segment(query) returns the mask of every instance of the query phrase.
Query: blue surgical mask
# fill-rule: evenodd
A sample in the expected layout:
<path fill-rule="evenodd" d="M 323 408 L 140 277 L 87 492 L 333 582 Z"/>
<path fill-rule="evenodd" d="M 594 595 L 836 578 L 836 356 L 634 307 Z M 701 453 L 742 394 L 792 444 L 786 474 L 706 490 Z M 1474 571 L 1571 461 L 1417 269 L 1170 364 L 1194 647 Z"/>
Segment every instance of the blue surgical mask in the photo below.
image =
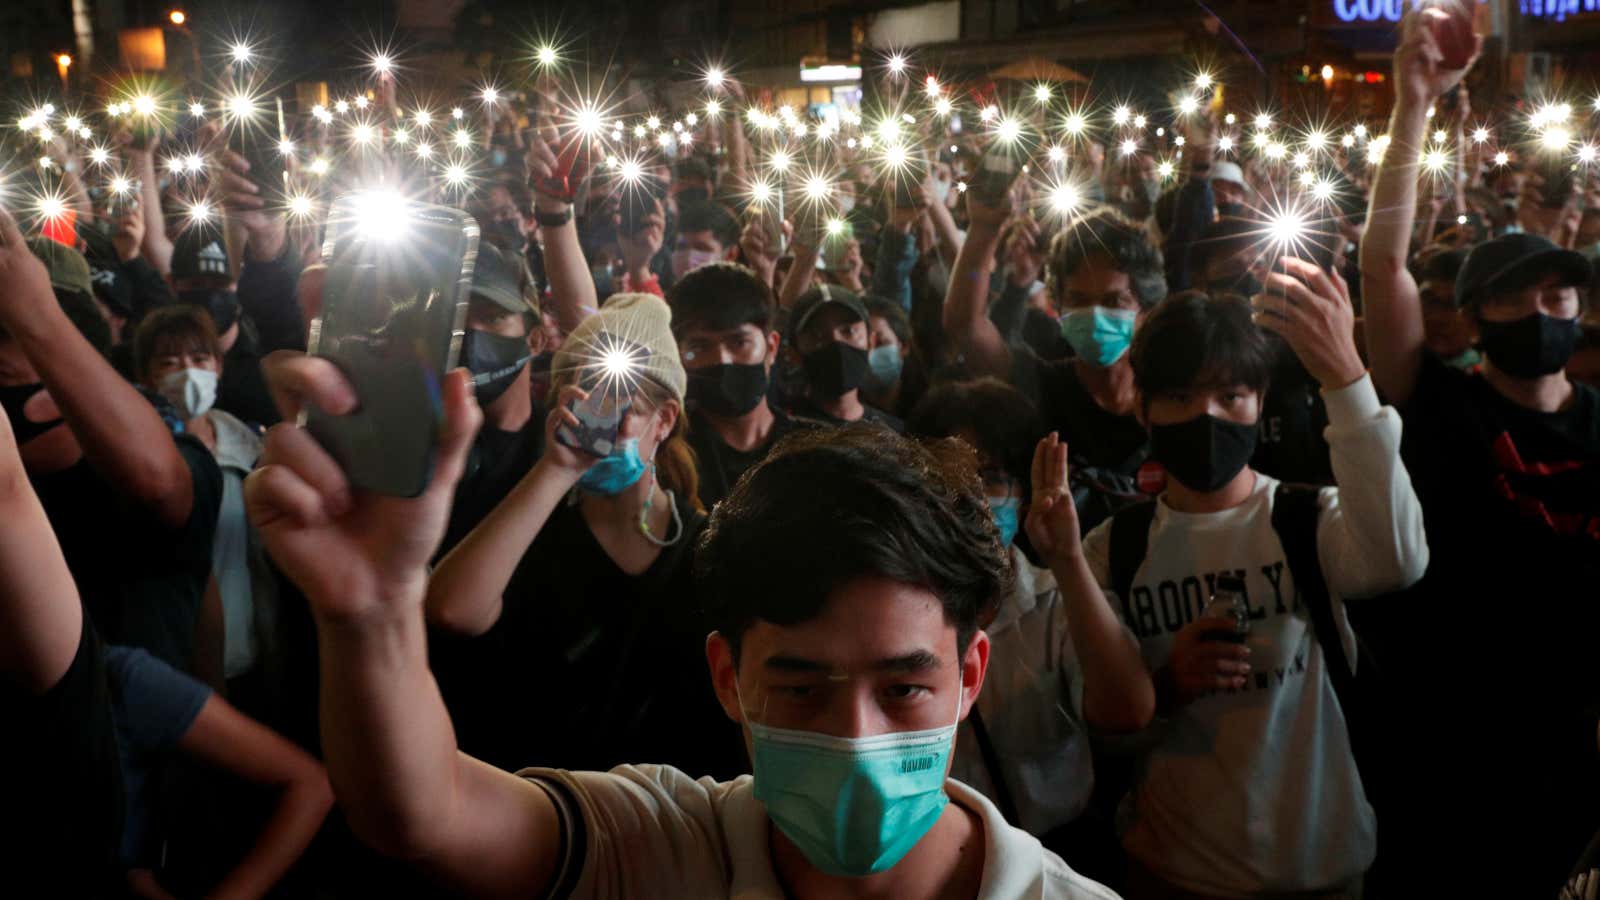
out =
<path fill-rule="evenodd" d="M 581 490 L 603 496 L 616 496 L 636 484 L 650 465 L 640 457 L 638 438 L 629 438 L 624 440 L 608 455 L 595 462 L 579 479 L 578 486 Z"/>
<path fill-rule="evenodd" d="M 869 375 L 866 387 L 876 390 L 885 390 L 893 386 L 900 379 L 903 364 L 899 346 L 883 345 L 868 352 Z"/>
<path fill-rule="evenodd" d="M 1004 546 L 1011 546 L 1020 526 L 1020 498 L 991 496 L 987 499 Z"/>
<path fill-rule="evenodd" d="M 755 797 L 764 803 L 769 817 L 819 871 L 842 877 L 860 877 L 885 871 L 898 863 L 936 823 L 949 800 L 943 788 L 957 722 L 931 730 L 851 738 L 751 724 Z"/>
<path fill-rule="evenodd" d="M 1122 358 L 1131 344 L 1136 316 L 1135 311 L 1099 306 L 1071 310 L 1061 318 L 1062 335 L 1078 357 L 1098 367 L 1108 367 Z"/>

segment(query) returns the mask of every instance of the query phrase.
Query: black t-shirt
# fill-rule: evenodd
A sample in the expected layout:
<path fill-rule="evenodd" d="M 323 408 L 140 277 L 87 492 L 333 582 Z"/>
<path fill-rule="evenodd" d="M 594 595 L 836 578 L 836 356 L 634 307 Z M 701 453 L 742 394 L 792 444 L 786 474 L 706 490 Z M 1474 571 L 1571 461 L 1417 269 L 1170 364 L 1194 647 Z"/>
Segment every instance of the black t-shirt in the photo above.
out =
<path fill-rule="evenodd" d="M 531 469 L 543 453 L 545 414 L 536 404 L 527 423 L 519 431 L 507 432 L 486 424 L 477 435 L 463 477 L 456 490 L 446 534 L 436 555 L 440 558 L 462 540 L 499 504 Z"/>
<path fill-rule="evenodd" d="M 1071 488 L 1081 530 L 1085 534 L 1122 507 L 1146 499 L 1137 486 L 1137 472 L 1148 455 L 1148 434 L 1135 416 L 1114 414 L 1099 405 L 1081 382 L 1073 359 L 1045 360 L 1025 346 L 1013 344 L 1013 384 L 1034 403 L 1044 435 L 1055 430 L 1067 444 L 1071 471 Z"/>
<path fill-rule="evenodd" d="M 261 368 L 261 354 L 255 325 L 241 315 L 237 340 L 224 356 L 222 373 L 218 381 L 216 407 L 232 414 L 244 422 L 269 427 L 279 422 L 281 418 Z"/>
<path fill-rule="evenodd" d="M 212 546 L 223 489 L 221 471 L 209 450 L 191 435 L 176 435 L 174 440 L 191 476 L 193 502 L 189 519 L 176 529 L 166 525 L 150 509 L 123 496 L 84 460 L 65 470 L 31 479 L 97 630 L 107 642 L 141 647 L 179 670 L 192 671 L 195 622 L 211 566 Z"/>
<path fill-rule="evenodd" d="M 1013 344 L 1013 384 L 1035 404 L 1046 434 L 1055 430 L 1068 445 L 1071 456 L 1083 464 L 1132 476 L 1145 459 L 1148 449 L 1148 433 L 1133 415 L 1118 415 L 1098 405 L 1080 380 L 1073 359 L 1043 360 L 1027 348 Z"/>
<path fill-rule="evenodd" d="M 1502 882 L 1552 892 L 1577 852 L 1600 825 L 1600 779 L 1595 743 L 1600 687 L 1594 664 L 1600 611 L 1600 392 L 1579 384 L 1569 408 L 1552 414 L 1528 410 L 1499 395 L 1482 376 L 1454 370 L 1427 353 L 1403 417 L 1402 456 L 1423 506 L 1431 562 L 1424 580 L 1404 595 L 1375 601 L 1369 613 L 1388 644 L 1378 648 L 1388 690 L 1398 710 L 1393 720 L 1396 753 L 1411 755 L 1407 786 L 1433 845 L 1452 845 L 1467 858 L 1486 861 L 1473 874 L 1496 896 Z"/>
<path fill-rule="evenodd" d="M 103 646 L 85 616 L 75 657 L 59 681 L 41 696 L 23 696 L 13 687 L 0 688 L 0 721 L 4 721 L 7 738 L 0 741 L 0 770 L 9 774 L 5 807 L 10 826 L 7 830 L 8 887 L 28 896 L 30 884 L 49 887 L 36 896 L 92 896 L 92 883 L 109 872 L 121 838 L 124 811 L 122 783 Z"/>
<path fill-rule="evenodd" d="M 459 643 L 472 645 L 476 665 L 448 685 L 441 681 L 463 751 L 508 770 L 534 765 L 602 771 L 623 763 L 666 763 L 695 774 L 729 778 L 746 771 L 739 729 L 725 716 L 712 691 L 703 651 L 708 628 L 695 595 L 691 570 L 693 548 L 706 518 L 681 508 L 685 533 L 640 576 L 625 575 L 598 544 L 577 506 L 561 503 L 519 563 L 505 591 L 502 617 L 485 635 Z"/>
<path fill-rule="evenodd" d="M 835 417 L 825 412 L 807 397 L 803 396 L 797 398 L 791 403 L 789 411 L 794 418 L 816 425 L 840 427 L 854 423 Z M 905 428 L 903 420 L 868 404 L 863 403 L 863 417 L 858 421 L 883 426 L 897 433 L 904 433 Z"/>
<path fill-rule="evenodd" d="M 709 509 L 727 496 L 744 472 L 763 460 L 777 442 L 788 434 L 816 426 L 808 422 L 794 418 L 778 409 L 772 409 L 774 418 L 767 442 L 748 452 L 736 450 L 725 443 L 708 420 L 698 412 L 691 415 L 688 433 L 688 441 L 695 454 L 699 478 L 698 496 L 705 508 Z"/>
<path fill-rule="evenodd" d="M 1322 485 L 1331 485 L 1333 481 L 1330 451 L 1324 435 L 1328 422 L 1326 407 L 1319 386 L 1297 361 L 1289 361 L 1275 368 L 1272 382 L 1262 401 L 1258 444 L 1250 463 L 1255 470 L 1285 482 Z"/>

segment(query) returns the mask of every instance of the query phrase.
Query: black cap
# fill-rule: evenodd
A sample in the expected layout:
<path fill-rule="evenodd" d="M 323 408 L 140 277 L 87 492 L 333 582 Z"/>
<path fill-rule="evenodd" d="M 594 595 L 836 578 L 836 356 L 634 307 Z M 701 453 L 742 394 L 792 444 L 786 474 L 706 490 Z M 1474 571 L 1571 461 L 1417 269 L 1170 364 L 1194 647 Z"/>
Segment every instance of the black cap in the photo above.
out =
<path fill-rule="evenodd" d="M 791 311 L 790 318 L 792 334 L 799 335 L 814 316 L 827 304 L 836 304 L 850 310 L 861 322 L 866 322 L 869 318 L 866 306 L 856 294 L 847 290 L 825 284 L 819 284 L 806 291 L 796 301 Z"/>
<path fill-rule="evenodd" d="M 1592 266 L 1583 255 L 1560 247 L 1546 238 L 1535 234 L 1517 233 L 1500 236 L 1473 248 L 1462 265 L 1455 283 L 1455 294 L 1458 305 L 1473 306 L 1492 295 L 1516 291 L 1531 286 L 1551 274 L 1560 275 L 1563 285 L 1576 286 L 1586 285 L 1592 275 Z"/>
<path fill-rule="evenodd" d="M 491 244 L 480 242 L 473 273 L 470 295 L 493 303 L 509 312 L 538 314 L 538 308 L 527 296 L 522 289 L 521 265 L 519 260 Z"/>
<path fill-rule="evenodd" d="M 204 277 L 232 279 L 225 241 L 220 229 L 196 225 L 188 225 L 175 237 L 171 263 L 171 277 L 175 280 Z"/>

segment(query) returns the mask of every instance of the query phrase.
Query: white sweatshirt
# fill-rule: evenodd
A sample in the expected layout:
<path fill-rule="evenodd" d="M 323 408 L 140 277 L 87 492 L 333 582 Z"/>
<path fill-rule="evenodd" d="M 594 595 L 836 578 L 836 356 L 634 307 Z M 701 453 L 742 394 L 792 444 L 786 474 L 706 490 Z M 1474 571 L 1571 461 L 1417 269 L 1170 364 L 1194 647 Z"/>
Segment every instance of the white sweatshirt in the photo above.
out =
<path fill-rule="evenodd" d="M 1117 598 L 1109 588 L 1110 520 L 1087 535 L 1085 549 L 1091 568 L 1152 673 L 1166 666 L 1175 633 L 1202 612 L 1218 573 L 1242 575 L 1252 616 L 1250 678 L 1246 689 L 1201 697 L 1133 738 L 1144 745 L 1139 778 L 1118 816 L 1124 846 L 1139 863 L 1179 887 L 1220 896 L 1333 888 L 1349 882 L 1370 867 L 1375 851 L 1375 822 L 1353 760 L 1346 728 L 1306 607 L 1301 603 L 1270 517 L 1277 481 L 1258 473 L 1252 496 L 1234 508 L 1211 514 L 1177 513 L 1161 497 L 1151 526 L 1147 555 L 1132 579 L 1129 598 Z M 1402 589 L 1420 579 L 1429 561 L 1421 509 L 1399 455 L 1401 420 L 1393 408 L 1381 407 L 1369 377 L 1324 395 L 1330 423 L 1326 430 L 1337 487 L 1321 489 L 1316 544 L 1348 658 L 1355 661 L 1355 645 L 1343 601 Z"/>
<path fill-rule="evenodd" d="M 1050 569 L 1035 566 L 1013 545 L 1011 553 L 1017 577 L 1015 593 L 1003 599 L 994 621 L 985 629 L 991 641 L 990 662 L 975 710 L 981 716 L 993 746 L 1006 788 L 1015 803 L 1020 827 L 1037 836 L 1075 820 L 1088 804 L 1094 784 L 1088 736 L 1080 718 L 1073 708 L 1067 675 L 1075 669 L 1062 598 Z M 998 802 L 998 789 L 977 741 L 970 716 L 960 724 L 950 776 Z"/>

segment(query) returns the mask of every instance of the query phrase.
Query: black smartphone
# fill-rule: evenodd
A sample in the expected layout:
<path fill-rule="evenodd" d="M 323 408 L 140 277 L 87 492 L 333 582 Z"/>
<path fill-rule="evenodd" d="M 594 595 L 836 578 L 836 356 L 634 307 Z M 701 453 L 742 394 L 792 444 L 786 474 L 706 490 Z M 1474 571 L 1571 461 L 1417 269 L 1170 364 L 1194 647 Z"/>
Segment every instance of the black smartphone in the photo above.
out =
<path fill-rule="evenodd" d="M 619 185 L 618 189 L 621 194 L 619 205 L 619 233 L 630 236 L 636 234 L 644 227 L 646 219 L 655 212 L 657 202 L 664 200 L 666 195 L 665 185 L 655 176 L 646 174 L 641 176 L 636 183 Z"/>
<path fill-rule="evenodd" d="M 1006 203 L 1009 190 L 1026 165 L 1029 153 L 1026 141 L 1020 137 L 1008 141 L 994 140 L 980 159 L 968 184 L 968 191 L 973 192 L 980 202 L 987 206 L 995 207 Z"/>
<path fill-rule="evenodd" d="M 1295 227 L 1282 229 L 1283 233 L 1276 237 L 1278 257 L 1273 261 L 1273 271 L 1289 274 L 1282 262 L 1282 257 L 1292 257 L 1311 262 L 1325 272 L 1332 274 L 1337 251 L 1344 239 L 1338 228 L 1335 220 L 1325 217 L 1303 219 Z"/>
<path fill-rule="evenodd" d="M 892 174 L 893 183 L 893 201 L 896 208 L 909 209 L 920 207 L 923 199 L 921 187 L 929 174 L 930 166 L 927 154 L 925 149 L 920 149 L 914 153 L 908 154 L 906 164 Z"/>
<path fill-rule="evenodd" d="M 282 102 L 281 98 L 274 98 L 272 106 L 267 110 L 264 123 L 253 121 L 237 121 L 232 124 L 233 131 L 230 142 L 234 150 L 242 155 L 250 165 L 249 177 L 270 205 L 285 192 L 285 160 L 280 146 L 286 135 Z"/>
<path fill-rule="evenodd" d="M 1575 168 L 1566 158 L 1566 153 L 1559 157 L 1540 160 L 1535 170 L 1542 180 L 1540 188 L 1540 206 L 1550 209 L 1557 209 L 1566 205 L 1573 196 L 1576 175 Z"/>
<path fill-rule="evenodd" d="M 431 479 L 442 418 L 441 379 L 457 362 L 479 236 L 477 223 L 461 210 L 409 201 L 397 194 L 375 191 L 341 196 L 332 204 L 322 256 L 327 268 L 321 313 L 311 324 L 307 350 L 336 364 L 355 389 L 359 407 L 347 416 L 330 416 L 312 408 L 303 415 L 303 424 L 331 454 L 357 488 L 406 498 L 423 493 Z"/>

